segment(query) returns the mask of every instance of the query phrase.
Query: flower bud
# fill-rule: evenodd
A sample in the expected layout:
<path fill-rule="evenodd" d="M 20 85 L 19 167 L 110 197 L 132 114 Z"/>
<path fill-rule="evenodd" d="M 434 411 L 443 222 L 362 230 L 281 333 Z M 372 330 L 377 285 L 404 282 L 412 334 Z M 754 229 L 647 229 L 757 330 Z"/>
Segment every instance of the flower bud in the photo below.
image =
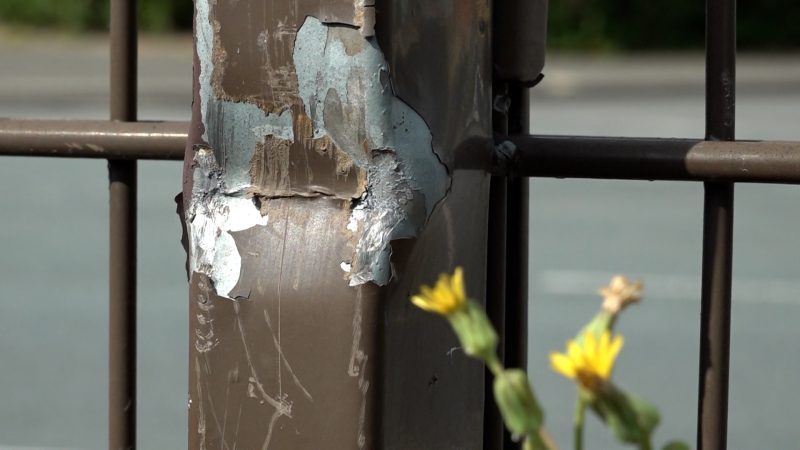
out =
<path fill-rule="evenodd" d="M 532 392 L 526 373 L 519 369 L 506 369 L 496 376 L 494 382 L 494 392 L 495 400 L 508 430 L 515 435 L 524 436 L 538 433 L 543 419 L 542 411 Z"/>

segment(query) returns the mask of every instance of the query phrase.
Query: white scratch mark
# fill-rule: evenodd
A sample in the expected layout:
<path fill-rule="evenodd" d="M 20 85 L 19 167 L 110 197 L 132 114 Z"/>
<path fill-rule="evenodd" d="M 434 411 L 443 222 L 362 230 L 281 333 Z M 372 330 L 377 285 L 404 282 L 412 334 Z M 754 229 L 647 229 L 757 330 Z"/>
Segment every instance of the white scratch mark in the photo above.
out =
<path fill-rule="evenodd" d="M 349 363 L 347 372 L 350 377 L 358 377 L 360 374 L 360 368 L 366 356 L 360 347 L 361 343 L 363 317 L 362 306 L 362 291 L 359 287 L 356 294 L 355 308 L 352 325 L 353 338 Z"/>
<path fill-rule="evenodd" d="M 210 412 L 217 430 L 223 430 L 225 426 L 221 423 L 217 414 L 210 388 L 207 378 L 205 383 L 206 387 L 206 395 Z M 228 448 L 227 443 L 223 440 L 221 440 L 220 443 L 223 450 Z"/>
<path fill-rule="evenodd" d="M 239 312 L 239 307 L 238 303 L 234 303 L 234 309 L 245 355 L 250 369 L 251 375 L 250 379 L 252 383 L 250 386 L 254 386 L 263 399 L 265 401 L 276 409 L 276 412 L 291 417 L 291 403 L 285 403 L 282 399 L 279 401 L 267 394 L 257 374 L 247 342 L 246 336 Z"/>
<path fill-rule="evenodd" d="M 286 245 L 289 240 L 288 235 L 288 226 L 289 222 L 287 214 L 284 224 L 283 236 L 284 236 L 280 259 L 279 275 L 277 291 L 278 314 L 277 335 L 277 340 L 273 333 L 273 340 L 276 346 L 278 357 L 278 372 L 279 396 L 283 397 L 282 382 L 282 366 L 281 362 L 282 358 L 281 333 L 281 302 L 282 298 L 281 291 L 283 282 L 284 262 Z M 265 319 L 267 318 L 266 313 L 264 309 Z M 272 329 L 270 325 L 270 330 L 272 333 Z"/>
<path fill-rule="evenodd" d="M 368 357 L 361 347 L 361 343 L 363 318 L 363 307 L 362 290 L 360 286 L 357 289 L 354 315 L 353 320 L 353 341 L 350 359 L 347 372 L 350 377 L 359 377 L 358 384 L 359 390 L 362 395 L 358 423 L 357 444 L 359 449 L 363 449 L 366 444 L 365 426 L 367 393 L 369 388 L 369 382 L 366 378 L 366 366 Z"/>
<path fill-rule="evenodd" d="M 230 388 L 230 381 L 226 385 L 226 389 L 224 405 L 223 421 L 222 425 L 221 440 L 223 447 L 227 447 L 227 442 L 225 437 L 227 426 L 228 406 L 227 408 L 229 398 Z"/>
<path fill-rule="evenodd" d="M 236 450 L 238 443 L 239 432 L 241 421 L 241 417 L 243 408 L 243 404 L 241 402 L 239 408 L 237 418 L 235 434 L 235 437 L 232 450 Z"/>
<path fill-rule="evenodd" d="M 278 353 L 282 363 L 291 376 L 295 385 L 296 385 L 311 402 L 313 398 L 307 389 L 303 385 L 293 370 L 288 360 L 284 354 L 282 348 L 273 331 L 270 318 L 266 309 L 263 312 L 265 321 L 269 328 L 273 339 L 273 343 Z"/>
<path fill-rule="evenodd" d="M 272 416 L 269 423 L 268 432 L 261 450 L 267 450 L 269 446 L 271 439 L 274 427 L 277 421 L 281 416 L 280 410 L 276 410 Z"/>

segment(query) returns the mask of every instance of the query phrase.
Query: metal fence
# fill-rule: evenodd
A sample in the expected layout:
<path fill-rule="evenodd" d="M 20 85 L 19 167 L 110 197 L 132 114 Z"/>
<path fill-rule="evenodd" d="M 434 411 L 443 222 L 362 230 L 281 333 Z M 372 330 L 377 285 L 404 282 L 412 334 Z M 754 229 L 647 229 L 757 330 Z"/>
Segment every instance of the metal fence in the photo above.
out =
<path fill-rule="evenodd" d="M 767 142 L 735 141 L 735 87 L 736 61 L 735 0 L 707 0 L 706 10 L 706 140 L 556 136 L 532 136 L 527 134 L 528 86 L 512 83 L 495 83 L 494 90 L 508 97 L 511 107 L 495 118 L 498 149 L 494 168 L 493 197 L 499 193 L 507 205 L 519 205 L 490 213 L 492 217 L 504 216 L 505 231 L 494 230 L 489 236 L 503 235 L 506 266 L 495 269 L 488 279 L 490 292 L 493 276 L 505 278 L 504 289 L 527 292 L 526 270 L 514 269 L 513 259 L 523 260 L 521 253 L 527 249 L 527 177 L 538 177 L 702 181 L 705 187 L 697 443 L 697 449 L 726 449 L 730 334 L 732 245 L 734 182 L 800 183 L 800 142 Z M 109 159 L 110 222 L 109 425 L 109 448 L 133 448 L 135 444 L 136 388 L 136 237 L 137 159 L 182 160 L 187 138 L 188 122 L 137 122 L 137 40 L 135 0 L 112 0 L 110 13 L 111 81 L 110 121 L 0 120 L 0 155 Z M 514 318 L 524 320 L 526 305 L 513 305 L 505 314 L 507 336 L 524 336 L 525 323 L 513 323 Z M 517 342 L 508 353 L 524 359 L 525 342 Z"/>

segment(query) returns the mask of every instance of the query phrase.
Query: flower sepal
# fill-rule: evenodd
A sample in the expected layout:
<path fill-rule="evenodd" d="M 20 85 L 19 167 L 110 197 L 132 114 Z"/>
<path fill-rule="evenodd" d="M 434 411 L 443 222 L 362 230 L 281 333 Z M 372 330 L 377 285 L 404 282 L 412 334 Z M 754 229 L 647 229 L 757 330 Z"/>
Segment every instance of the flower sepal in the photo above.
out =
<path fill-rule="evenodd" d="M 471 357 L 477 358 L 489 363 L 496 360 L 496 349 L 498 342 L 498 337 L 482 307 L 475 302 L 469 299 L 464 302 L 462 307 L 454 311 L 446 316 L 458 338 L 462 346 L 464 353 Z"/>

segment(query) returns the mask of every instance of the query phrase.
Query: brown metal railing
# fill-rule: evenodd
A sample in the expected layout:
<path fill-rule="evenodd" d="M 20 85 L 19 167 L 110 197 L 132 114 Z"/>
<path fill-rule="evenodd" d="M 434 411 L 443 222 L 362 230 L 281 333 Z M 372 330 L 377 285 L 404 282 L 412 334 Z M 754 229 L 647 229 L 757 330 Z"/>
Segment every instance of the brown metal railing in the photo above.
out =
<path fill-rule="evenodd" d="M 526 136 L 527 130 L 508 127 L 516 121 L 506 116 L 498 143 L 511 142 L 512 153 L 504 152 L 492 170 L 498 175 L 514 177 L 565 177 L 701 181 L 705 183 L 704 227 L 697 449 L 722 449 L 726 448 L 728 381 L 730 337 L 732 239 L 734 182 L 800 183 L 800 142 L 733 142 L 735 117 L 735 0 L 707 0 L 706 140 L 553 136 Z M 110 329 L 109 340 L 110 368 L 109 430 L 110 448 L 135 448 L 136 406 L 136 159 L 182 160 L 189 123 L 180 122 L 136 122 L 136 0 L 111 0 L 111 121 L 0 120 L 0 155 L 109 158 L 110 202 Z M 510 85 L 512 104 L 527 106 L 525 90 Z M 516 239 L 522 230 L 513 230 L 515 220 L 508 215 L 504 236 Z M 512 279 L 500 284 L 515 289 L 526 287 L 526 280 Z M 515 310 L 499 314 L 523 317 Z M 522 192 L 515 184 L 507 188 Z"/>

